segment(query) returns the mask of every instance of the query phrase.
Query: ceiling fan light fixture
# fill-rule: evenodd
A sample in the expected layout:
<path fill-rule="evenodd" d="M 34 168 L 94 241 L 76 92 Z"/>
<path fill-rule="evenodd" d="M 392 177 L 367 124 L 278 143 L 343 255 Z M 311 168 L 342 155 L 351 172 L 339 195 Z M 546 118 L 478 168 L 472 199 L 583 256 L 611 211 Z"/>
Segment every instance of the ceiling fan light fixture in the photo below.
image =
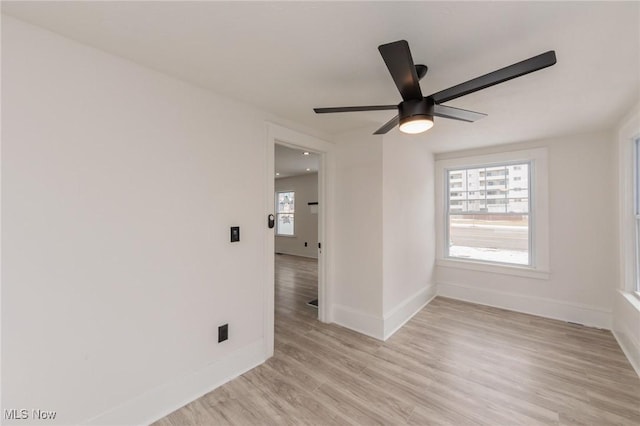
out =
<path fill-rule="evenodd" d="M 399 124 L 400 131 L 409 134 L 419 134 L 433 127 L 433 116 L 468 122 L 473 122 L 485 116 L 484 114 L 447 106 L 442 104 L 458 98 L 542 69 L 556 64 L 556 58 L 555 51 L 549 51 L 514 64 L 510 65 L 424 97 L 419 82 L 426 74 L 428 69 L 426 65 L 414 64 L 407 40 L 400 40 L 378 46 L 379 51 L 403 100 L 397 106 L 391 105 L 380 105 L 314 108 L 315 113 L 324 113 L 392 110 L 397 108 L 399 113 L 372 134 L 377 135 L 384 135 Z"/>
<path fill-rule="evenodd" d="M 432 99 L 427 98 L 416 100 L 410 100 L 401 102 L 398 106 L 399 118 L 399 130 L 404 133 L 409 134 L 418 134 L 429 130 L 434 125 L 433 117 L 434 103 Z"/>
<path fill-rule="evenodd" d="M 433 127 L 433 117 L 425 115 L 426 116 L 412 116 L 400 121 L 399 130 L 407 134 L 418 134 L 426 131 Z"/>

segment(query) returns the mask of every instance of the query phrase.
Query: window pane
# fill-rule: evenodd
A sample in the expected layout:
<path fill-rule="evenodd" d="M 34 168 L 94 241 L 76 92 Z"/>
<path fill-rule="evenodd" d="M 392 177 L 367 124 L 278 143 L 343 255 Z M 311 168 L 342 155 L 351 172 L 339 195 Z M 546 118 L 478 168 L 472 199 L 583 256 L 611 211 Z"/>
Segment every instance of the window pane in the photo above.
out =
<path fill-rule="evenodd" d="M 277 195 L 277 213 L 295 213 L 295 192 L 278 192 Z"/>
<path fill-rule="evenodd" d="M 525 265 L 529 265 L 529 215 L 500 215 L 486 214 L 460 215 L 450 214 L 449 219 L 449 256 L 458 258 Z M 504 204 L 500 205 L 504 211 Z"/>
<path fill-rule="evenodd" d="M 529 163 L 511 165 L 502 165 L 453 170 L 448 171 L 449 201 L 449 256 L 484 261 L 529 265 L 529 176 Z"/>
<path fill-rule="evenodd" d="M 508 198 L 507 213 L 528 213 L 529 209 L 529 202 L 528 198 Z"/>
<path fill-rule="evenodd" d="M 276 235 L 294 235 L 294 224 L 295 202 L 295 194 L 292 190 L 288 192 L 276 192 L 276 214 L 277 218 Z"/>
<path fill-rule="evenodd" d="M 278 214 L 277 229 L 277 234 L 282 235 L 294 235 L 294 214 Z"/>
<path fill-rule="evenodd" d="M 449 202 L 449 207 L 451 212 L 467 212 L 467 201 L 459 200 L 454 200 Z"/>
<path fill-rule="evenodd" d="M 474 200 L 470 200 L 468 203 L 468 208 L 467 212 L 476 212 L 480 213 L 488 211 L 487 210 L 486 201 L 483 196 L 483 198 L 482 199 Z"/>
<path fill-rule="evenodd" d="M 487 198 L 486 202 L 487 212 L 492 213 L 506 213 L 506 204 L 507 200 L 501 195 L 499 199 L 498 197 L 492 198 Z"/>

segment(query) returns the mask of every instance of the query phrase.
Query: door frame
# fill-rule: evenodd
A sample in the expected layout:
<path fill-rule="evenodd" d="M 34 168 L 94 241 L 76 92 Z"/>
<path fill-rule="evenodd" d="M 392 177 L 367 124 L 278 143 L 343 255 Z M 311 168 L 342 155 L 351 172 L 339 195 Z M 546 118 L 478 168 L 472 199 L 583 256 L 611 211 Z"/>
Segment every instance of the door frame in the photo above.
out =
<path fill-rule="evenodd" d="M 334 144 L 276 124 L 267 122 L 266 155 L 266 175 L 265 212 L 264 216 L 265 224 L 269 214 L 275 215 L 274 207 L 275 175 L 275 145 L 277 144 L 318 153 L 320 157 L 318 176 L 318 240 L 321 245 L 318 256 L 318 320 L 327 323 L 332 322 L 332 292 L 330 287 L 332 272 L 332 265 L 333 201 L 333 192 L 335 175 L 334 154 Z M 275 279 L 275 271 L 274 267 L 275 257 L 275 228 L 270 229 L 265 226 L 265 266 L 266 278 L 264 298 L 264 333 L 266 358 L 273 356 L 274 349 Z"/>

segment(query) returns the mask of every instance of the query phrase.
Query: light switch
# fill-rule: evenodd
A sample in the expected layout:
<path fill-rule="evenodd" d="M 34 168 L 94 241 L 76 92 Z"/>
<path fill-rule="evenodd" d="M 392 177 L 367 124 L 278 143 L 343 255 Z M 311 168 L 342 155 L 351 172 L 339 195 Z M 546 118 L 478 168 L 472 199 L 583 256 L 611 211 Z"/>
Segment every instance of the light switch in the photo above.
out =
<path fill-rule="evenodd" d="M 231 227 L 230 234 L 230 241 L 233 242 L 239 242 L 240 240 L 240 228 L 237 226 L 233 227 Z"/>

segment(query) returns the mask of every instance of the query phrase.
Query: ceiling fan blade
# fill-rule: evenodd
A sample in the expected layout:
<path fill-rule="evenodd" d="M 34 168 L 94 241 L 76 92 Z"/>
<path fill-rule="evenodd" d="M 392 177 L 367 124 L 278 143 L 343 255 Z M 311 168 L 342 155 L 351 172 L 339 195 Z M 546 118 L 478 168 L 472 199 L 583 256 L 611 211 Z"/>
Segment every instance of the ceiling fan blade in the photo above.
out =
<path fill-rule="evenodd" d="M 422 99 L 422 95 L 416 70 L 411 54 L 408 43 L 403 39 L 398 41 L 381 45 L 378 48 L 397 87 L 404 101 Z"/>
<path fill-rule="evenodd" d="M 434 116 L 452 119 L 469 122 L 473 122 L 478 120 L 488 115 L 487 114 L 456 108 L 448 106 L 440 105 L 434 105 L 433 112 Z"/>
<path fill-rule="evenodd" d="M 338 107 L 314 108 L 314 111 L 319 114 L 322 113 L 352 112 L 363 111 L 391 110 L 397 110 L 397 105 L 379 105 L 375 106 L 360 106 Z"/>
<path fill-rule="evenodd" d="M 399 124 L 399 116 L 397 115 L 394 117 L 373 133 L 374 135 L 378 135 L 385 134 L 387 133 L 397 125 Z"/>
<path fill-rule="evenodd" d="M 528 59 L 492 72 L 457 85 L 433 94 L 431 96 L 436 104 L 443 103 L 457 98 L 489 87 L 524 75 L 554 65 L 556 61 L 555 51 L 549 51 Z"/>

